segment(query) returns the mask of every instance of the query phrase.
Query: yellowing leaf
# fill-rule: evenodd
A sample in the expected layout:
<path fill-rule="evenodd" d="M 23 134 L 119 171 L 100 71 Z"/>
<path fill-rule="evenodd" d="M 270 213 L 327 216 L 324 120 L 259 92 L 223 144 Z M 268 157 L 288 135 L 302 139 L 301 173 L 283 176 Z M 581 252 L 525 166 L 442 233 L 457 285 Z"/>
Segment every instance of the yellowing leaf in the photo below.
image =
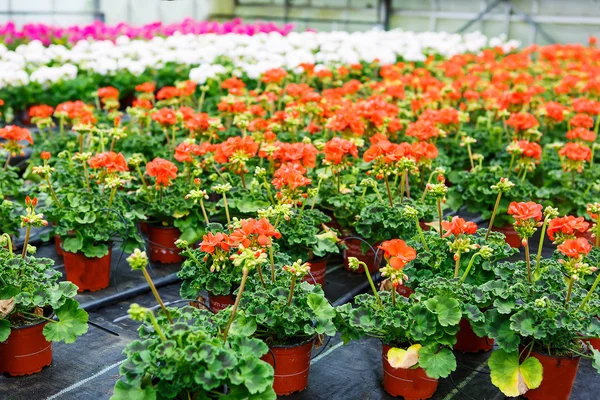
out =
<path fill-rule="evenodd" d="M 496 386 L 507 396 L 514 397 L 524 394 L 529 390 L 537 388 L 541 384 L 543 377 L 543 368 L 539 360 L 533 357 L 527 358 L 524 362 L 520 364 L 518 351 L 510 353 L 500 350 L 495 350 L 488 362 L 492 383 Z"/>
<path fill-rule="evenodd" d="M 397 368 L 407 369 L 417 364 L 419 359 L 419 355 L 418 353 L 422 346 L 420 344 L 416 344 L 411 346 L 406 350 L 398 348 L 391 348 L 388 352 L 388 361 L 390 365 L 394 368 L 399 369 Z"/>

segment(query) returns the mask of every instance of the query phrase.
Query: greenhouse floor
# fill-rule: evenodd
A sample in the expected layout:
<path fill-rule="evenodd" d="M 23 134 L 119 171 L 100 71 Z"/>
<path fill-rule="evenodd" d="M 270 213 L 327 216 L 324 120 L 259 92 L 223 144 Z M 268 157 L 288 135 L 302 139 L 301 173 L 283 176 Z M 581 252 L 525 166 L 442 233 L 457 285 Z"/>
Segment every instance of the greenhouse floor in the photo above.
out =
<path fill-rule="evenodd" d="M 123 349 L 128 343 L 137 338 L 137 323 L 128 318 L 127 313 L 130 304 L 137 303 L 150 308 L 156 304 L 140 274 L 131 271 L 119 251 L 113 253 L 113 273 L 116 278 L 111 287 L 98 292 L 80 294 L 77 299 L 89 310 L 91 324 L 88 333 L 79 338 L 74 344 L 67 345 L 60 343 L 53 345 L 54 353 L 53 364 L 37 374 L 23 377 L 0 376 L 0 400 L 25 400 L 54 399 L 67 400 L 108 399 L 119 376 L 119 366 L 124 360 Z M 374 340 L 361 340 L 344 346 L 339 337 L 334 337 L 322 347 L 314 350 L 308 387 L 305 391 L 286 397 L 291 400 L 364 400 L 393 399 L 382 388 L 381 344 Z M 465 354 L 457 353 L 458 368 L 450 377 L 440 380 L 434 399 L 489 399 L 498 400 L 506 398 L 490 382 L 486 360 L 490 353 Z M 357 294 L 366 291 L 368 284 L 362 274 L 355 274 L 344 270 L 340 259 L 331 259 L 328 267 L 324 289 L 331 302 L 337 305 L 349 301 Z M 582 360 L 575 384 L 573 400 L 590 400 L 599 398 L 597 391 L 600 387 L 597 376 L 589 360 Z M 153 265 L 153 274 L 160 286 L 158 290 L 167 304 L 179 301 L 179 284 L 175 274 L 180 265 L 160 265 Z M 39 247 L 39 255 L 56 258 L 59 270 L 63 261 L 55 255 L 53 244 Z"/>

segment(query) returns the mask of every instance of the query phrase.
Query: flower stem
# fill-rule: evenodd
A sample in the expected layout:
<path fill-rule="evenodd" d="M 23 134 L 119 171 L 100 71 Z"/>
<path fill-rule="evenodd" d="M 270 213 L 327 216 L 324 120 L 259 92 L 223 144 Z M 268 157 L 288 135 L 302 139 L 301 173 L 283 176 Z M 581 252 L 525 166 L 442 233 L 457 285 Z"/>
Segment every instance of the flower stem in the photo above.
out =
<path fill-rule="evenodd" d="M 10 163 L 11 155 L 9 151 L 4 167 L 3 170 L 6 171 Z"/>
<path fill-rule="evenodd" d="M 322 179 L 320 179 L 318 180 L 317 189 L 315 195 L 313 198 L 312 204 L 310 210 L 313 210 L 315 206 L 319 193 L 321 185 Z M 363 193 L 363 200 L 364 198 L 364 191 Z M 365 190 L 366 192 L 366 187 Z"/>
<path fill-rule="evenodd" d="M 565 305 L 567 305 L 571 298 L 573 285 L 574 284 L 574 280 L 571 276 L 568 281 L 568 288 L 567 295 L 565 301 Z"/>
<path fill-rule="evenodd" d="M 463 275 L 462 276 L 460 282 L 460 284 L 461 286 L 466 279 L 474 263 L 475 258 L 479 255 L 479 253 L 475 253 L 471 258 L 467 267 Z"/>
<path fill-rule="evenodd" d="M 437 207 L 439 219 L 439 233 L 441 239 L 443 237 L 442 222 L 442 217 L 441 200 L 439 197 L 437 200 Z"/>
<path fill-rule="evenodd" d="M 461 255 L 460 251 L 458 251 L 455 256 L 456 257 L 455 264 L 454 279 L 458 278 L 460 265 L 461 259 Z"/>
<path fill-rule="evenodd" d="M 60 208 L 62 208 L 62 205 L 58 199 L 53 189 L 48 175 L 46 175 L 46 181 L 48 185 L 51 195 L 56 203 L 59 207 Z"/>
<path fill-rule="evenodd" d="M 290 306 L 293 298 L 294 291 L 297 278 L 294 274 L 292 277 L 292 278 L 289 295 L 288 298 L 287 302 L 287 306 Z"/>
<path fill-rule="evenodd" d="M 207 225 L 210 223 L 207 214 L 202 198 L 200 198 L 200 204 L 203 215 L 204 218 Z"/>
<path fill-rule="evenodd" d="M 396 305 L 396 287 L 394 286 L 392 286 L 391 296 L 392 298 L 392 304 L 394 308 Z"/>
<path fill-rule="evenodd" d="M 377 291 L 376 287 L 373 281 L 369 270 L 366 264 L 366 263 L 362 262 L 362 261 L 358 264 L 362 265 L 365 272 L 370 285 L 374 295 L 377 301 L 379 308 L 382 309 L 382 303 Z"/>
<path fill-rule="evenodd" d="M 538 250 L 536 258 L 536 264 L 534 272 L 534 276 L 537 281 L 538 276 L 541 259 L 542 250 L 543 248 L 543 244 L 545 240 L 545 235 L 549 219 L 546 217 L 543 224 L 541 231 L 540 239 L 538 247 Z"/>
<path fill-rule="evenodd" d="M 275 282 L 275 268 L 274 257 L 273 246 L 271 246 L 270 249 L 270 256 L 271 270 L 271 274 L 272 282 Z"/>
<path fill-rule="evenodd" d="M 599 214 L 596 221 L 596 230 L 595 234 L 596 238 L 596 247 L 600 247 L 600 212 Z"/>
<path fill-rule="evenodd" d="M 28 244 L 30 236 L 31 229 L 31 225 L 27 225 L 26 230 L 22 253 L 22 258 L 24 259 L 27 253 Z M 12 244 L 10 243 L 9 244 L 12 248 Z"/>
<path fill-rule="evenodd" d="M 235 302 L 232 309 L 231 314 L 224 333 L 224 342 L 226 342 L 230 328 L 232 324 L 240 302 L 244 289 L 248 275 L 248 270 L 245 266 L 242 270 L 243 275 Z"/>
<path fill-rule="evenodd" d="M 393 202 L 392 198 L 391 193 L 389 182 L 387 175 L 385 177 L 385 183 L 387 192 L 390 205 L 390 207 L 393 207 Z"/>
<path fill-rule="evenodd" d="M 524 245 L 525 251 L 526 263 L 527 267 L 528 279 L 529 283 L 532 283 L 532 281 L 530 257 L 529 247 L 528 240 L 527 240 Z"/>
<path fill-rule="evenodd" d="M 424 234 L 422 230 L 418 219 L 415 219 L 415 222 L 417 230 L 419 234 L 424 247 L 427 252 L 429 252 L 429 249 L 425 239 Z"/>
<path fill-rule="evenodd" d="M 590 300 L 591 296 L 600 282 L 600 274 L 598 274 L 598 275 L 589 291 L 584 299 L 578 309 L 581 310 L 587 303 Z"/>
<path fill-rule="evenodd" d="M 148 273 L 146 268 L 145 267 L 141 269 L 144 276 L 155 298 L 159 304 L 165 315 L 170 323 L 171 324 L 173 324 L 173 320 L 170 313 L 166 307 L 155 286 L 149 274 Z"/>
<path fill-rule="evenodd" d="M 486 233 L 485 240 L 486 242 L 489 236 L 489 235 L 492 230 L 495 217 L 498 209 L 502 194 L 502 192 L 499 192 L 497 197 L 493 211 L 488 228 L 488 230 Z"/>
<path fill-rule="evenodd" d="M 266 289 L 266 285 L 263 277 L 262 270 L 260 265 L 257 265 L 257 269 L 259 277 L 260 280 L 263 287 L 264 288 Z"/>
<path fill-rule="evenodd" d="M 401 204 L 403 201 L 405 189 L 405 181 L 406 177 L 404 172 L 403 172 L 401 177 L 400 190 L 400 196 L 401 202 L 400 200 Z"/>
<path fill-rule="evenodd" d="M 226 216 L 228 224 L 232 223 L 231 222 L 228 206 L 226 195 L 227 194 L 223 193 L 223 197 L 225 212 L 226 210 Z"/>
<path fill-rule="evenodd" d="M 164 343 L 165 342 L 168 340 L 164 334 L 152 312 L 153 311 L 148 311 L 148 313 L 147 313 L 150 318 L 152 324 L 156 332 Z"/>

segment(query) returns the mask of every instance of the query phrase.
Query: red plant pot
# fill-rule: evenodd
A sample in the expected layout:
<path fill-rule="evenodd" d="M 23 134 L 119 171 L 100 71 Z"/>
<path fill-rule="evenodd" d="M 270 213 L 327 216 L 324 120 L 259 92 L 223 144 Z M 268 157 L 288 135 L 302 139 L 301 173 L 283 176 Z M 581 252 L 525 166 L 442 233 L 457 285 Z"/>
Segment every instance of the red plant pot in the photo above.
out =
<path fill-rule="evenodd" d="M 543 367 L 543 379 L 541 384 L 538 388 L 530 390 L 522 396 L 532 400 L 568 400 L 576 377 L 580 358 L 578 357 L 571 358 L 567 357 L 555 357 L 535 352 L 531 352 L 531 356 L 537 358 L 541 363 Z"/>
<path fill-rule="evenodd" d="M 364 273 L 364 268 L 361 266 L 355 270 L 350 269 L 348 259 L 350 257 L 354 257 L 366 264 L 370 272 L 373 273 L 377 271 L 377 267 L 375 264 L 375 255 L 374 251 L 370 249 L 364 255 L 362 252 L 361 245 L 361 241 L 357 239 L 346 239 L 345 243 L 347 247 L 343 252 L 344 268 L 349 271 L 359 273 Z"/>
<path fill-rule="evenodd" d="M 586 342 L 595 349 L 599 351 L 600 351 L 600 338 L 594 338 L 590 339 L 586 339 L 585 342 Z"/>
<path fill-rule="evenodd" d="M 309 262 L 310 266 L 310 274 L 306 275 L 302 280 L 310 283 L 314 285 L 318 284 L 319 285 L 323 286 L 325 281 L 326 271 L 328 260 L 326 257 L 321 259 L 315 260 Z"/>
<path fill-rule="evenodd" d="M 491 230 L 501 233 L 505 235 L 505 242 L 514 248 L 520 248 L 522 245 L 522 240 L 514 229 L 513 225 L 507 225 L 497 228 L 495 227 Z"/>
<path fill-rule="evenodd" d="M 54 235 L 54 239 L 55 249 L 58 256 L 63 256 L 62 244 L 62 240 L 60 236 L 61 235 Z"/>
<path fill-rule="evenodd" d="M 210 309 L 215 313 L 224 309 L 235 303 L 235 298 L 232 294 L 226 295 L 215 295 L 208 292 L 208 297 L 209 305 Z"/>
<path fill-rule="evenodd" d="M 471 352 L 488 351 L 492 350 L 494 344 L 494 340 L 487 337 L 480 337 L 475 334 L 468 320 L 464 318 L 459 322 L 459 330 L 457 334 L 457 342 L 454 346 L 454 349 L 464 352 Z"/>
<path fill-rule="evenodd" d="M 97 291 L 108 287 L 110 280 L 111 259 L 112 249 L 109 248 L 108 254 L 102 257 L 96 257 L 88 258 L 82 253 L 73 253 L 63 250 L 64 264 L 65 265 L 66 279 L 78 286 L 78 292 L 91 291 Z"/>
<path fill-rule="evenodd" d="M 411 297 L 409 296 L 414 293 L 414 290 L 408 287 L 403 284 L 401 284 L 396 287 L 396 292 L 402 296 L 407 298 Z"/>
<path fill-rule="evenodd" d="M 181 232 L 178 228 L 172 227 L 166 227 L 147 224 L 150 253 L 150 259 L 154 262 L 159 262 L 164 264 L 177 263 L 182 262 L 183 258 L 180 254 L 181 250 L 176 247 L 175 242 L 181 237 Z"/>
<path fill-rule="evenodd" d="M 401 396 L 406 400 L 422 400 L 431 398 L 434 394 L 438 385 L 438 379 L 433 379 L 428 377 L 423 369 L 419 367 L 414 369 L 395 369 L 389 364 L 387 354 L 391 347 L 387 345 L 383 344 L 382 349 L 383 377 L 383 386 L 385 391 L 394 397 Z"/>
<path fill-rule="evenodd" d="M 145 221 L 139 221 L 139 225 L 140 231 L 141 233 L 146 234 L 148 233 L 148 223 Z"/>
<path fill-rule="evenodd" d="M 52 344 L 46 340 L 42 332 L 44 327 L 49 322 L 43 321 L 36 324 L 22 327 L 12 328 L 10 335 L 5 342 L 0 342 L 0 373 L 7 373 L 13 376 L 29 375 L 39 372 L 46 366 L 50 365 L 52 361 Z"/>
<path fill-rule="evenodd" d="M 273 387 L 278 396 L 283 396 L 302 391 L 307 387 L 311 355 L 314 340 L 314 337 L 307 341 L 294 345 L 284 346 L 270 345 L 270 352 L 260 358 L 275 367 Z"/>

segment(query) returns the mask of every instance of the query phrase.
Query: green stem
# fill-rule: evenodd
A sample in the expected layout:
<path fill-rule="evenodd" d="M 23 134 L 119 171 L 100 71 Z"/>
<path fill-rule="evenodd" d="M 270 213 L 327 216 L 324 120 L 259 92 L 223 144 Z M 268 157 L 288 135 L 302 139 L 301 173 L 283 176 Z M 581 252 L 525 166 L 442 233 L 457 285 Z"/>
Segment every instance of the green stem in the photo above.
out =
<path fill-rule="evenodd" d="M 9 152 L 5 163 L 4 166 L 3 170 L 6 171 L 9 165 L 11 157 L 11 155 Z"/>
<path fill-rule="evenodd" d="M 159 325 L 152 311 L 148 311 L 148 313 L 147 313 L 156 332 L 164 343 L 168 340 L 167 339 L 165 335 Z"/>
<path fill-rule="evenodd" d="M 574 280 L 571 276 L 568 281 L 568 288 L 567 295 L 565 301 L 565 306 L 567 305 L 571 298 L 573 285 L 574 284 Z"/>
<path fill-rule="evenodd" d="M 267 182 L 266 177 L 265 175 L 263 178 L 265 187 L 267 191 L 268 197 L 272 205 L 275 205 L 275 201 L 272 194 L 270 187 L 270 184 Z M 320 182 L 319 180 L 319 184 L 320 186 Z M 314 208 L 314 204 L 313 202 L 313 206 Z"/>
<path fill-rule="evenodd" d="M 390 189 L 389 181 L 387 175 L 383 178 L 385 178 L 385 183 L 388 196 L 389 204 L 390 202 L 390 207 L 393 207 L 393 202 Z"/>
<path fill-rule="evenodd" d="M 89 178 L 89 173 L 87 168 L 87 164 L 85 161 L 81 164 L 83 164 L 84 176 L 84 182 L 86 187 L 89 193 L 90 189 Z"/>
<path fill-rule="evenodd" d="M 23 247 L 22 253 L 22 257 L 24 260 L 27 253 L 28 244 L 30 236 L 31 229 L 31 225 L 27 225 L 25 237 Z"/>
<path fill-rule="evenodd" d="M 118 187 L 116 186 L 112 188 L 111 191 L 109 199 L 108 208 L 110 209 L 114 200 L 114 197 L 116 193 Z"/>
<path fill-rule="evenodd" d="M 207 214 L 202 198 L 200 198 L 200 204 L 203 215 L 204 218 L 207 225 L 210 223 Z"/>
<path fill-rule="evenodd" d="M 400 190 L 400 203 L 404 202 L 403 201 L 405 188 L 405 173 L 403 172 L 401 177 Z"/>
<path fill-rule="evenodd" d="M 391 294 L 392 300 L 392 304 L 394 308 L 396 305 L 396 289 L 393 285 L 392 288 Z"/>
<path fill-rule="evenodd" d="M 223 197 L 225 212 L 226 210 L 226 216 L 228 224 L 232 223 L 231 222 L 228 206 L 226 195 L 227 194 L 223 193 Z"/>
<path fill-rule="evenodd" d="M 266 289 L 266 285 L 264 280 L 262 270 L 260 265 L 257 265 L 257 269 L 259 277 L 260 280 L 263 287 L 264 288 Z"/>
<path fill-rule="evenodd" d="M 48 175 L 46 175 L 46 181 L 48 185 L 51 195 L 58 206 L 60 208 L 62 208 L 62 205 L 58 199 L 53 189 Z"/>
<path fill-rule="evenodd" d="M 441 239 L 443 237 L 442 222 L 442 217 L 441 200 L 439 197 L 437 200 L 437 207 L 439 219 L 439 233 Z"/>
<path fill-rule="evenodd" d="M 534 272 L 534 276 L 536 280 L 538 279 L 539 267 L 540 267 L 541 257 L 543 246 L 545 239 L 545 235 L 549 218 L 545 217 L 543 225 L 541 231 L 540 240 L 538 245 L 538 249 L 536 259 L 536 266 Z"/>
<path fill-rule="evenodd" d="M 471 167 L 471 169 L 474 169 L 474 164 L 473 157 L 470 144 L 467 144 L 467 148 L 470 161 Z"/>
<path fill-rule="evenodd" d="M 13 249 L 12 240 L 9 234 L 5 233 L 3 233 L 0 237 L 2 237 L 6 238 L 9 252 L 12 258 L 13 253 Z"/>
<path fill-rule="evenodd" d="M 418 219 L 415 219 L 416 227 L 419 234 L 424 247 L 427 252 L 429 252 L 429 249 L 425 239 L 424 234 L 422 230 Z"/>
<path fill-rule="evenodd" d="M 525 250 L 526 264 L 527 266 L 528 280 L 531 285 L 532 281 L 531 268 L 530 256 L 528 240 L 527 240 L 524 245 Z"/>
<path fill-rule="evenodd" d="M 271 246 L 270 249 L 270 258 L 271 270 L 271 274 L 272 282 L 275 282 L 275 270 L 274 255 L 273 246 Z"/>
<path fill-rule="evenodd" d="M 369 270 L 365 262 L 360 261 L 362 262 L 359 262 L 359 265 L 362 265 L 365 272 L 370 285 L 379 307 L 379 309 L 382 309 L 382 303 L 377 291 L 376 287 L 373 281 Z"/>
<path fill-rule="evenodd" d="M 596 247 L 600 247 L 600 214 L 599 212 L 596 222 L 596 230 L 595 234 L 596 238 Z"/>
<path fill-rule="evenodd" d="M 486 242 L 489 236 L 489 235 L 492 230 L 494 221 L 501 198 L 503 192 L 499 192 L 497 197 L 493 211 L 488 228 L 488 230 L 486 233 L 485 240 Z"/>
<path fill-rule="evenodd" d="M 455 267 L 454 276 L 455 279 L 458 278 L 460 265 L 461 259 L 461 255 L 460 251 L 456 253 Z"/>
<path fill-rule="evenodd" d="M 475 258 L 479 255 L 479 253 L 475 253 L 470 260 L 468 265 L 464 273 L 461 278 L 460 283 L 461 286 L 466 279 L 474 263 Z"/>
<path fill-rule="evenodd" d="M 591 296 L 600 282 L 600 274 L 598 274 L 598 275 L 589 291 L 584 299 L 578 309 L 581 310 L 587 303 L 590 300 Z"/>
<path fill-rule="evenodd" d="M 312 204 L 310 210 L 313 210 L 315 206 L 320 190 L 322 179 L 319 179 L 318 181 L 317 190 L 315 195 L 313 198 Z M 363 193 L 363 200 L 364 198 L 364 191 Z M 366 192 L 366 187 L 365 190 Z"/>
<path fill-rule="evenodd" d="M 148 273 L 146 268 L 145 267 L 141 269 L 144 276 L 156 300 L 159 304 L 170 324 L 173 324 L 173 320 L 170 313 L 166 307 L 155 286 L 149 274 Z"/>
<path fill-rule="evenodd" d="M 288 308 L 290 306 L 293 298 L 294 291 L 297 278 L 296 275 L 293 275 L 292 278 L 289 295 L 288 297 L 287 304 Z"/>
<path fill-rule="evenodd" d="M 243 267 L 242 272 L 243 273 L 242 278 L 236 299 L 232 309 L 231 314 L 224 333 L 224 342 L 226 342 L 230 328 L 232 324 L 240 302 L 244 289 L 248 275 L 248 271 L 247 267 Z"/>
<path fill-rule="evenodd" d="M 435 172 L 435 170 L 430 173 L 432 174 L 430 174 L 424 189 L 421 199 L 421 201 L 424 201 L 427 191 L 427 186 L 430 184 L 431 180 L 432 179 Z"/>

